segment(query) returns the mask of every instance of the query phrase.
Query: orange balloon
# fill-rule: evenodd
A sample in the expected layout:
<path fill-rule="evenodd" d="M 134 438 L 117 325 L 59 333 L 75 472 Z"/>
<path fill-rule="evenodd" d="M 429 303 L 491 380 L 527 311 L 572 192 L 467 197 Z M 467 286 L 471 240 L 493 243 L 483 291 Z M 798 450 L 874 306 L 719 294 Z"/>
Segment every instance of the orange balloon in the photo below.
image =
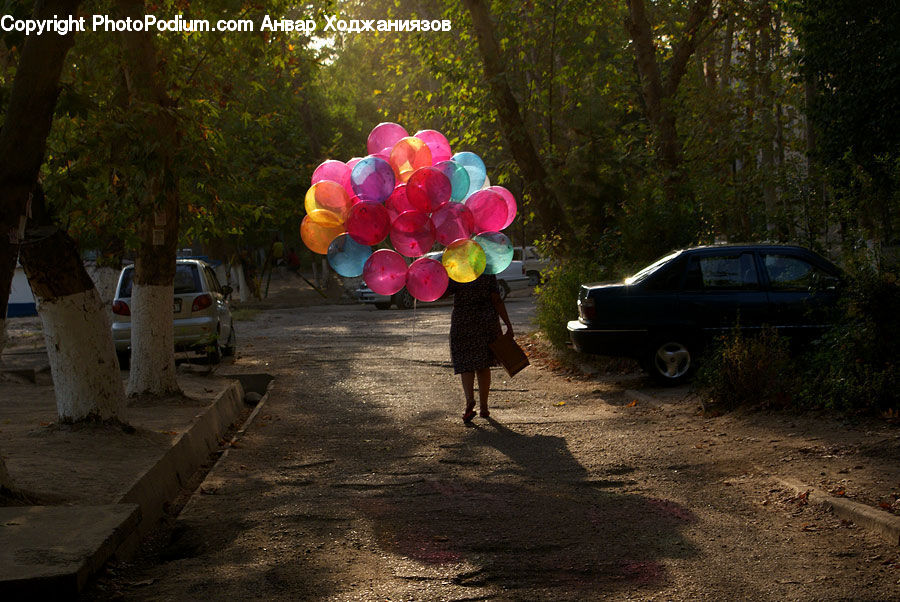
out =
<path fill-rule="evenodd" d="M 336 220 L 334 214 L 325 210 L 316 210 L 304 217 L 300 227 L 301 238 L 306 246 L 315 253 L 326 255 L 330 244 L 334 239 L 345 231 L 344 225 Z"/>
<path fill-rule="evenodd" d="M 420 139 L 413 137 L 405 137 L 398 141 L 391 150 L 389 162 L 397 175 L 399 181 L 406 182 L 414 171 L 422 167 L 428 167 L 432 166 L 432 156 L 431 151 L 427 145 Z"/>
<path fill-rule="evenodd" d="M 339 218 L 339 222 L 343 223 L 349 214 L 352 203 L 346 190 L 343 186 L 335 182 L 327 180 L 322 180 L 310 187 L 305 195 L 305 209 L 308 214 L 321 210 L 331 212 Z"/>

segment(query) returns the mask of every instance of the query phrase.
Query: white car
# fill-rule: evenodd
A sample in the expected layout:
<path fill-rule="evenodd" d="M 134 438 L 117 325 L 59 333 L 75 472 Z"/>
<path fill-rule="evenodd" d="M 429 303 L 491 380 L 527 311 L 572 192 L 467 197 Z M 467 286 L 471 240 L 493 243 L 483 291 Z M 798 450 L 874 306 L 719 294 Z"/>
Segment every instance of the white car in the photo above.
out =
<path fill-rule="evenodd" d="M 236 340 L 228 299 L 232 287 L 220 285 L 212 267 L 203 261 L 192 259 L 178 259 L 176 265 L 176 272 L 174 278 L 174 336 L 176 351 L 192 351 L 205 354 L 211 363 L 219 363 L 222 356 L 234 355 Z M 112 305 L 113 317 L 112 334 L 121 368 L 126 369 L 130 363 L 131 339 L 131 300 L 134 266 L 130 265 L 122 268 Z"/>

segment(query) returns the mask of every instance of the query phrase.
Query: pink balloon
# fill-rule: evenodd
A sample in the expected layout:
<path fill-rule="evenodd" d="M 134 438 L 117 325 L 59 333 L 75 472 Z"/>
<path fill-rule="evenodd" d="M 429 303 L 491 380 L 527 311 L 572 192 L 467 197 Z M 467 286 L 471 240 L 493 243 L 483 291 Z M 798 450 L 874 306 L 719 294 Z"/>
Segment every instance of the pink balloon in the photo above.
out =
<path fill-rule="evenodd" d="M 432 213 L 450 200 L 451 190 L 451 184 L 449 178 L 441 171 L 433 167 L 423 167 L 414 171 L 407 182 L 406 194 L 409 202 L 414 208 L 427 213 Z"/>
<path fill-rule="evenodd" d="M 464 205 L 459 203 L 447 203 L 435 212 L 431 217 L 435 227 L 437 240 L 440 244 L 447 246 L 454 241 L 463 238 L 468 238 L 472 235 L 474 228 L 474 217 L 470 210 Z"/>
<path fill-rule="evenodd" d="M 500 230 L 507 228 L 515 219 L 517 212 L 517 205 L 514 197 L 510 191 L 504 187 L 494 185 L 486 189 L 498 193 L 503 198 L 506 203 L 507 209 L 507 217 L 505 225 Z"/>
<path fill-rule="evenodd" d="M 385 202 L 385 206 L 392 222 L 401 214 L 406 211 L 417 209 L 409 202 L 406 191 L 406 184 L 398 184 L 392 193 Z"/>
<path fill-rule="evenodd" d="M 507 219 L 507 203 L 501 195 L 488 189 L 484 189 L 475 192 L 466 199 L 465 204 L 472 212 L 474 217 L 476 234 L 487 231 L 498 231 L 502 229 Z"/>
<path fill-rule="evenodd" d="M 410 294 L 416 299 L 427 302 L 434 301 L 440 298 L 448 288 L 449 278 L 444 266 L 437 260 L 425 257 L 413 261 L 407 272 L 406 279 L 406 287 Z"/>
<path fill-rule="evenodd" d="M 336 160 L 326 160 L 317 167 L 314 171 L 310 183 L 315 184 L 320 181 L 327 180 L 336 182 L 346 189 L 348 193 L 352 198 L 353 194 L 351 185 L 350 174 L 351 170 L 344 162 Z"/>
<path fill-rule="evenodd" d="M 420 130 L 413 136 L 425 142 L 431 151 L 433 163 L 437 163 L 441 161 L 449 160 L 452 155 L 451 148 L 445 136 L 436 130 Z"/>
<path fill-rule="evenodd" d="M 395 123 L 389 122 L 382 122 L 375 126 L 371 131 L 367 140 L 367 151 L 369 155 L 379 154 L 386 148 L 389 157 L 390 151 L 399 140 L 410 135 L 403 127 Z"/>
<path fill-rule="evenodd" d="M 407 266 L 403 257 L 396 252 L 388 249 L 381 249 L 374 252 L 365 262 L 362 277 L 371 290 L 377 294 L 386 295 L 392 295 L 400 291 L 405 285 Z"/>
<path fill-rule="evenodd" d="M 356 165 L 358 163 L 364 158 L 360 157 L 354 157 L 347 161 L 346 164 L 349 170 L 351 170 L 351 174 L 352 174 L 352 170 Z"/>
<path fill-rule="evenodd" d="M 390 239 L 393 247 L 401 254 L 408 257 L 419 257 L 430 251 L 435 242 L 436 236 L 434 225 L 428 215 L 420 211 L 413 210 L 402 213 L 393 221 L 390 232 Z"/>
<path fill-rule="evenodd" d="M 386 239 L 390 229 L 390 219 L 387 209 L 380 203 L 369 201 L 362 201 L 352 207 L 346 222 L 347 233 L 353 240 L 362 245 L 376 245 Z"/>

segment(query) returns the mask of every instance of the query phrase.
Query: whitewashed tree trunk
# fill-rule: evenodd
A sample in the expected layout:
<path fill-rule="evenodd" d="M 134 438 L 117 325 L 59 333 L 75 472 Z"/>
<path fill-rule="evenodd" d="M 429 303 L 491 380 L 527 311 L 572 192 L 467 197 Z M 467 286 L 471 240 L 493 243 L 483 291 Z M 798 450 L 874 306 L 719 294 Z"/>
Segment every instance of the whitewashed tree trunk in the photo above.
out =
<path fill-rule="evenodd" d="M 69 423 L 87 419 L 106 420 L 116 418 L 124 423 L 124 392 L 110 331 L 110 324 L 105 305 L 96 290 L 92 288 L 69 296 L 38 300 L 38 311 L 42 320 L 44 337 L 53 380 L 60 422 Z"/>
<path fill-rule="evenodd" d="M 243 266 L 239 263 L 231 265 L 232 282 L 235 283 L 239 300 L 242 302 L 247 302 L 250 298 L 250 291 L 244 273 Z"/>
<path fill-rule="evenodd" d="M 174 300 L 173 285 L 142 285 L 134 282 L 131 301 L 131 365 L 127 389 L 128 396 L 142 394 L 164 395 L 181 391 L 177 385 L 174 357 L 173 298 Z"/>

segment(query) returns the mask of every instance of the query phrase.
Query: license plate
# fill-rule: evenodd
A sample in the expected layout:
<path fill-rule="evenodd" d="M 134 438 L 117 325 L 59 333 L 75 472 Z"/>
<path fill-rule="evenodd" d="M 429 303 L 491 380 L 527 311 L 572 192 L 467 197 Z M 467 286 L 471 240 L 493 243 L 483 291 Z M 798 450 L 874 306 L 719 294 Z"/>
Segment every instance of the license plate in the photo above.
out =
<path fill-rule="evenodd" d="M 182 299 L 175 299 L 173 309 L 176 314 L 181 312 L 182 304 Z"/>

